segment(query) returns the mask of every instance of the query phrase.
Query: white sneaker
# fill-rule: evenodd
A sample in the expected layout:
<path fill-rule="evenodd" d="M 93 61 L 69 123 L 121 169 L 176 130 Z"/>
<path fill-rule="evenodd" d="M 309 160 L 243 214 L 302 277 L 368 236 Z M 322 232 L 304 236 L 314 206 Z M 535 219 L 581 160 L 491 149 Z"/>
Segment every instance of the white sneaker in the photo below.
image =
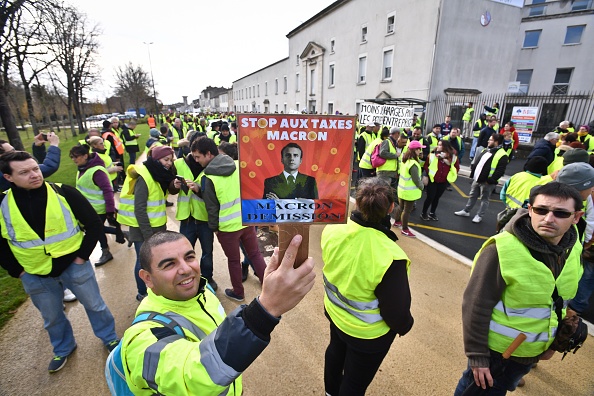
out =
<path fill-rule="evenodd" d="M 480 215 L 475 215 L 475 216 L 472 221 L 474 223 L 480 223 L 482 221 L 482 217 L 478 216 Z"/>
<path fill-rule="evenodd" d="M 77 300 L 77 297 L 67 288 L 65 289 L 64 290 L 63 301 L 66 302 L 72 302 Z"/>
<path fill-rule="evenodd" d="M 469 217 L 470 215 L 471 214 L 463 209 L 461 210 L 453 213 L 456 214 L 454 215 L 465 217 Z"/>

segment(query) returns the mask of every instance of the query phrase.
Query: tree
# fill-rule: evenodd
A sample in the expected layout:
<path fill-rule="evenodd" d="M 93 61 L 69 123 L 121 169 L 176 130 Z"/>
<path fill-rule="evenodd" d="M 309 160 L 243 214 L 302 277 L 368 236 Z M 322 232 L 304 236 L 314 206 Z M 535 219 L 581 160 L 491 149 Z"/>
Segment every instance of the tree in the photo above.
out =
<path fill-rule="evenodd" d="M 116 96 L 119 96 L 133 105 L 136 110 L 137 117 L 140 117 L 139 109 L 150 99 L 151 80 L 147 72 L 143 70 L 141 66 L 134 67 L 131 62 L 123 67 L 118 67 L 116 71 L 116 86 L 115 90 Z"/>
<path fill-rule="evenodd" d="M 8 103 L 9 74 L 8 76 L 10 56 L 7 52 L 7 43 L 6 26 L 11 16 L 15 13 L 25 4 L 26 0 L 17 0 L 13 1 L 3 0 L 0 3 L 0 118 L 5 129 L 10 143 L 18 150 L 23 150 L 23 145 L 17 129 L 16 124 Z"/>

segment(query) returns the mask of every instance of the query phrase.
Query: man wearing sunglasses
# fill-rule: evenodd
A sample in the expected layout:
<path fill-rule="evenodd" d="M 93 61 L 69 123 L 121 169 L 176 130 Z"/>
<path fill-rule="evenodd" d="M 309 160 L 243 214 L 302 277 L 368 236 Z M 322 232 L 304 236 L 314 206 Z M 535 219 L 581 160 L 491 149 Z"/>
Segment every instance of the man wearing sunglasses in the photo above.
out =
<path fill-rule="evenodd" d="M 513 391 L 522 377 L 529 372 L 535 362 L 551 358 L 555 351 L 549 348 L 554 340 L 559 319 L 553 303 L 554 290 L 566 302 L 575 296 L 582 271 L 580 260 L 582 249 L 579 233 L 576 226 L 582 215 L 582 198 L 576 188 L 564 183 L 552 182 L 532 189 L 529 198 L 529 209 L 520 209 L 505 227 L 503 232 L 492 237 L 483 245 L 474 260 L 471 276 L 463 297 L 462 312 L 464 347 L 468 362 L 468 367 L 461 377 L 454 395 L 460 395 L 474 383 L 484 389 L 494 387 L 490 394 L 504 395 L 508 391 Z M 594 169 L 590 168 L 579 174 L 572 173 L 571 183 L 583 187 L 594 186 Z M 511 359 L 502 359 L 502 354 L 521 332 L 528 337 L 512 354 Z M 504 368 L 503 374 L 496 376 L 491 373 L 495 366 Z M 564 319 L 567 310 L 560 303 L 559 309 Z"/>

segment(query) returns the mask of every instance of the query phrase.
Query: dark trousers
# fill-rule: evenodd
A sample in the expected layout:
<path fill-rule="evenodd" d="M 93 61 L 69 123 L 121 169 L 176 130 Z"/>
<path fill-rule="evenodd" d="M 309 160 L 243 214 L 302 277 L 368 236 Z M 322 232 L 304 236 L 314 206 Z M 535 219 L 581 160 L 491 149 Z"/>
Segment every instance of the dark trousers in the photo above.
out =
<path fill-rule="evenodd" d="M 180 221 L 180 233 L 184 235 L 190 242 L 193 247 L 194 247 L 197 241 L 200 240 L 201 252 L 201 259 L 200 261 L 201 275 L 209 280 L 211 280 L 213 276 L 213 249 L 214 233 L 208 226 L 207 222 L 195 220 L 191 217 L 188 219 Z"/>
<path fill-rule="evenodd" d="M 330 321 L 330 342 L 326 350 L 325 356 L 324 379 L 326 393 L 332 396 L 345 396 L 364 395 L 367 389 L 388 352 L 396 334 L 391 332 L 377 339 L 361 339 L 350 336 L 340 330 Z"/>
<path fill-rule="evenodd" d="M 128 152 L 129 156 L 129 163 L 133 165 L 135 164 L 136 160 L 137 152 Z"/>
<path fill-rule="evenodd" d="M 103 230 L 104 228 L 104 232 L 99 235 L 99 242 L 102 249 L 108 248 L 108 244 L 106 236 L 106 234 L 110 234 L 115 235 L 116 233 L 116 228 L 114 227 L 106 226 L 104 225 Z M 104 224 L 107 218 L 107 214 L 100 214 L 99 216 Z"/>
<path fill-rule="evenodd" d="M 429 182 L 425 189 L 427 195 L 423 205 L 422 214 L 427 214 L 427 211 L 431 205 L 430 213 L 435 213 L 439 202 L 440 198 L 447 188 L 448 183 L 435 183 Z"/>
<path fill-rule="evenodd" d="M 264 272 L 266 268 L 266 264 L 261 253 L 260 254 L 256 233 L 254 227 L 247 227 L 240 230 L 232 232 L 226 232 L 218 231 L 217 238 L 228 260 L 228 267 L 230 278 L 234 293 L 240 296 L 244 296 L 244 289 L 242 281 L 242 272 L 240 250 L 240 240 L 243 245 L 261 283 L 262 283 Z"/>

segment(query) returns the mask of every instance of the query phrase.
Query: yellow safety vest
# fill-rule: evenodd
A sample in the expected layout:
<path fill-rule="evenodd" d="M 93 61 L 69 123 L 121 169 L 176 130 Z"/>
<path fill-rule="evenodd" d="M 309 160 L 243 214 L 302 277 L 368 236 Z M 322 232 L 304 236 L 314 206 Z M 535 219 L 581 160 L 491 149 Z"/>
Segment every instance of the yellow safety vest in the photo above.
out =
<path fill-rule="evenodd" d="M 76 183 L 76 187 L 81 193 L 91 204 L 97 213 L 98 214 L 106 214 L 106 209 L 105 198 L 103 192 L 93 181 L 93 177 L 96 171 L 105 173 L 109 179 L 109 175 L 104 166 L 97 165 L 86 170 L 82 177 L 79 177 L 80 171 L 77 172 Z"/>
<path fill-rule="evenodd" d="M 488 177 L 492 176 L 496 168 L 499 161 L 502 157 L 507 156 L 507 154 L 505 150 L 501 148 L 493 155 L 493 159 L 491 162 L 490 173 L 489 171 Z"/>
<path fill-rule="evenodd" d="M 473 131 L 473 137 L 478 138 L 480 135 L 481 130 L 485 127 L 486 123 L 481 119 L 477 120 L 477 122 L 479 126 L 479 130 Z"/>
<path fill-rule="evenodd" d="M 96 154 L 103 160 L 105 164 L 105 168 L 107 169 L 112 165 L 113 161 L 110 156 L 107 154 L 105 154 L 109 151 L 105 150 L 107 152 L 102 154 L 97 152 Z M 118 172 L 110 173 L 108 171 L 108 175 L 111 182 L 112 181 L 116 179 L 118 175 Z"/>
<path fill-rule="evenodd" d="M 488 345 L 491 350 L 503 353 L 520 332 L 526 334 L 527 338 L 511 355 L 518 357 L 535 357 L 548 349 L 555 337 L 558 325 L 558 319 L 554 309 L 552 295 L 556 285 L 560 297 L 564 300 L 563 316 L 564 318 L 567 304 L 576 294 L 578 283 L 583 271 L 580 261 L 582 247 L 578 240 L 574 245 L 559 276 L 555 279 L 550 269 L 541 262 L 533 258 L 528 248 L 509 232 L 505 231 L 490 238 L 476 255 L 473 264 L 473 270 L 478 257 L 487 245 L 496 242 L 501 275 L 507 285 L 500 300 L 493 309 L 488 338 Z"/>
<path fill-rule="evenodd" d="M 127 140 L 123 141 L 126 146 L 138 146 L 138 139 L 135 138 L 135 132 L 133 129 L 129 129 L 129 133 L 133 139 L 129 141 Z"/>
<path fill-rule="evenodd" d="M 378 138 L 366 145 L 366 149 L 363 156 L 360 161 L 359 164 L 359 168 L 366 169 L 374 169 L 374 168 L 371 163 L 371 155 L 377 145 L 381 144 L 382 141 L 381 138 Z"/>
<path fill-rule="evenodd" d="M 429 156 L 428 175 L 431 181 L 434 182 L 434 178 L 436 173 L 437 173 L 439 160 L 435 154 L 431 153 Z M 457 158 L 454 154 L 452 159 L 448 173 L 446 178 L 449 183 L 454 183 L 457 179 L 457 171 L 455 165 Z"/>
<path fill-rule="evenodd" d="M 236 160 L 236 169 L 230 176 L 205 175 L 203 171 L 199 177 L 206 177 L 210 179 L 214 186 L 217 198 L 220 204 L 219 215 L 219 231 L 226 232 L 232 232 L 247 228 L 242 225 L 241 206 L 240 192 L 239 173 L 239 167 Z"/>
<path fill-rule="evenodd" d="M 555 156 L 554 160 L 549 165 L 547 168 L 547 174 L 551 174 L 556 171 L 561 169 L 563 166 L 563 156 Z"/>
<path fill-rule="evenodd" d="M 216 136 L 215 135 L 214 141 L 217 146 L 220 145 L 221 141 L 220 134 Z M 237 136 L 235 135 L 230 135 L 229 142 L 230 143 L 236 143 L 237 141 Z"/>
<path fill-rule="evenodd" d="M 463 121 L 467 121 L 468 122 L 472 121 L 473 116 L 474 112 L 474 108 L 466 108 L 465 112 L 462 118 Z"/>
<path fill-rule="evenodd" d="M 151 227 L 155 228 L 163 226 L 167 223 L 167 219 L 165 199 L 166 198 L 160 185 L 153 179 L 145 165 L 135 165 L 135 169 L 139 176 L 143 178 L 148 188 L 147 213 Z M 120 202 L 118 210 L 118 220 L 120 224 L 136 227 L 138 227 L 138 223 L 134 211 L 134 191 L 130 192 L 130 185 L 132 178 L 128 175 L 124 182 L 120 196 Z"/>
<path fill-rule="evenodd" d="M 510 209 L 522 207 L 525 200 L 529 198 L 531 189 L 540 183 L 541 178 L 533 175 L 527 172 L 521 172 L 511 177 L 506 192 L 506 204 Z"/>
<path fill-rule="evenodd" d="M 52 269 L 52 259 L 61 257 L 79 250 L 83 237 L 83 233 L 80 228 L 78 222 L 65 198 L 55 191 L 46 181 L 44 185 L 47 190 L 47 201 L 45 215 L 45 230 L 43 239 L 31 228 L 22 215 L 16 203 L 13 192 L 9 189 L 5 193 L 6 195 L 0 206 L 2 214 L 0 218 L 1 233 L 3 238 L 7 239 L 9 247 L 16 259 L 27 273 L 38 275 L 48 275 Z"/>
<path fill-rule="evenodd" d="M 410 170 L 413 166 L 417 166 L 419 171 L 419 176 L 421 173 L 421 169 L 420 165 L 416 160 L 412 158 L 400 164 L 400 172 L 397 190 L 398 196 L 400 198 L 407 201 L 414 201 L 422 197 L 422 190 L 418 188 L 412 179 L 411 175 Z"/>
<path fill-rule="evenodd" d="M 400 247 L 379 230 L 362 226 L 348 218 L 347 224 L 329 225 L 323 230 L 321 240 L 323 264 L 323 278 L 325 291 L 324 302 L 325 308 L 335 325 L 343 332 L 353 337 L 364 339 L 375 339 L 387 333 L 390 329 L 381 316 L 377 298 L 374 293 L 377 286 L 381 281 L 394 260 L 407 260 L 407 273 L 411 262 Z"/>
<path fill-rule="evenodd" d="M 204 200 L 190 190 L 187 195 L 182 190 L 178 193 L 177 204 L 176 219 L 181 221 L 187 219 L 191 216 L 195 219 L 203 221 L 208 221 L 208 216 Z M 192 172 L 183 158 L 179 158 L 174 162 L 177 172 L 177 174 L 183 177 L 187 180 L 192 180 L 199 185 L 203 174 L 202 172 L 198 177 L 194 178 Z"/>
<path fill-rule="evenodd" d="M 397 171 L 398 167 L 398 162 L 399 158 L 397 159 L 392 159 L 388 158 L 390 159 L 386 159 L 386 161 L 384 164 L 377 168 L 377 171 Z M 397 150 L 396 148 L 390 139 L 390 138 L 385 139 L 390 142 L 387 144 L 389 145 L 389 149 L 391 154 L 397 154 Z"/>
<path fill-rule="evenodd" d="M 376 138 L 375 134 L 366 132 L 362 132 L 360 136 L 362 136 L 365 142 L 365 149 L 366 151 L 369 146 Z M 358 157 L 358 161 L 362 159 Z"/>

